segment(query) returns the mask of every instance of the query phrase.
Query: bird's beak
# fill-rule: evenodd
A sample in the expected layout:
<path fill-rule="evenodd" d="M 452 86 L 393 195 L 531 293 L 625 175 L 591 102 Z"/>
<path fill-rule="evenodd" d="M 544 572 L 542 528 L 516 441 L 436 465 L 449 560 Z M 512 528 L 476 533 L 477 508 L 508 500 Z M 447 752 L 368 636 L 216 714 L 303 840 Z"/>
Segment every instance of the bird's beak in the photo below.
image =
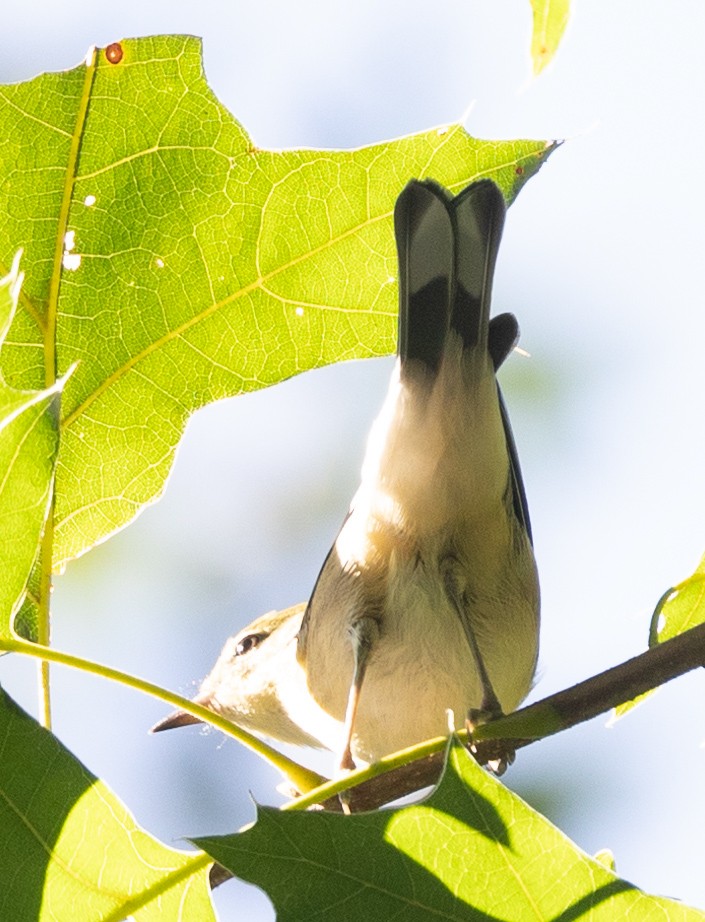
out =
<path fill-rule="evenodd" d="M 160 732 L 166 730 L 185 726 L 189 725 L 203 723 L 200 719 L 185 711 L 179 710 L 173 712 L 150 728 L 150 733 Z"/>
<path fill-rule="evenodd" d="M 150 729 L 150 733 L 160 732 L 165 730 L 203 723 L 202 720 L 183 710 L 176 710 L 158 722 Z M 213 701 L 212 695 L 205 693 L 199 693 L 193 700 L 194 703 L 202 706 L 211 710 L 216 710 L 212 707 Z"/>

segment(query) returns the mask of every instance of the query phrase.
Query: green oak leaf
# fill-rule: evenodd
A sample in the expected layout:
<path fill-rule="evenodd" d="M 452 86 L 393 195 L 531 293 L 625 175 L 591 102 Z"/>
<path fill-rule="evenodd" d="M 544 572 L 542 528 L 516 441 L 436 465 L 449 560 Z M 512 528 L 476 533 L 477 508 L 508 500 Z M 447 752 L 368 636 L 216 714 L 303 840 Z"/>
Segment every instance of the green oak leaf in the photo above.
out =
<path fill-rule="evenodd" d="M 167 847 L 141 829 L 115 795 L 76 760 L 51 733 L 42 728 L 0 689 L 0 739 L 2 743 L 2 770 L 0 780 L 0 919 L 18 922 L 54 922 L 58 920 L 117 922 L 129 917 L 139 922 L 182 920 L 215 920 L 208 882 L 209 858 L 202 853 L 178 851 Z"/>
<path fill-rule="evenodd" d="M 353 151 L 261 151 L 212 93 L 203 74 L 200 42 L 192 37 L 166 36 L 127 40 L 90 53 L 79 68 L 0 88 L 0 111 L 6 139 L 0 150 L 0 265 L 22 244 L 28 265 L 25 290 L 5 348 L 5 372 L 13 387 L 45 387 L 45 368 L 56 367 L 58 376 L 76 364 L 62 398 L 61 443 L 56 475 L 54 566 L 77 556 L 128 523 L 163 491 L 178 443 L 190 414 L 209 402 L 262 387 L 329 362 L 389 353 L 394 350 L 396 326 L 396 263 L 391 217 L 396 196 L 410 177 L 433 177 L 456 191 L 477 177 L 492 176 L 510 202 L 556 146 L 542 141 L 479 141 L 457 124 Z"/>
<path fill-rule="evenodd" d="M 693 574 L 675 586 L 664 595 L 656 610 L 652 624 L 650 646 L 666 641 L 704 622 L 705 618 L 705 556 L 703 556 Z"/>
<path fill-rule="evenodd" d="M 11 637 L 14 616 L 23 601 L 29 577 L 38 554 L 40 541 L 50 505 L 59 436 L 59 406 L 61 381 L 44 390 L 19 390 L 11 387 L 0 378 L 0 636 Z M 22 282 L 17 255 L 8 274 L 0 280 L 0 347 L 8 331 L 16 308 Z M 4 349 L 0 354 L 0 368 L 4 357 Z"/>
<path fill-rule="evenodd" d="M 531 0 L 533 23 L 531 47 L 531 55 L 534 75 L 538 75 L 552 59 L 562 38 L 568 21 L 570 9 L 570 0 Z"/>
<path fill-rule="evenodd" d="M 663 594 L 656 607 L 651 622 L 649 641 L 649 647 L 653 647 L 703 623 L 705 619 L 705 556 L 703 556 L 693 574 Z M 658 690 L 655 689 L 617 707 L 614 712 L 615 719 L 619 719 Z"/>
<path fill-rule="evenodd" d="M 455 744 L 438 788 L 421 803 L 396 809 L 349 816 L 320 812 L 308 813 L 259 808 L 256 823 L 238 834 L 196 839 L 197 844 L 233 873 L 265 890 L 276 907 L 278 922 L 335 918 L 339 922 L 367 922 L 372 919 L 402 919 L 406 922 L 427 922 L 431 919 L 482 922 L 513 922 L 589 919 L 593 922 L 612 922 L 616 919 L 692 922 L 705 920 L 705 914 L 671 900 L 650 896 L 622 879 L 567 839 L 560 831 L 480 767 L 460 745 Z"/>
<path fill-rule="evenodd" d="M 38 555 L 27 582 L 23 598 L 15 613 L 12 628 L 15 634 L 30 641 L 37 642 L 39 637 L 39 625 L 43 619 L 40 602 L 42 594 L 42 578 L 41 555 Z M 5 627 L 0 632 L 0 637 L 5 631 Z"/>

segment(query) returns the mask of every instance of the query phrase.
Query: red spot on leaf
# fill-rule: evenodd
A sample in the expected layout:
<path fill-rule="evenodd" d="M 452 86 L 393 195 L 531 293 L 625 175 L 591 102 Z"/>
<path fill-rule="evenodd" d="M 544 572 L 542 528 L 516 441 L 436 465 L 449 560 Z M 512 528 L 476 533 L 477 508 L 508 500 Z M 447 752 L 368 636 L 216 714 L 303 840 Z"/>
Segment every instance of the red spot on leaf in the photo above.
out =
<path fill-rule="evenodd" d="M 124 52 L 120 43 L 116 42 L 106 46 L 105 53 L 106 58 L 110 64 L 118 64 L 122 60 Z"/>

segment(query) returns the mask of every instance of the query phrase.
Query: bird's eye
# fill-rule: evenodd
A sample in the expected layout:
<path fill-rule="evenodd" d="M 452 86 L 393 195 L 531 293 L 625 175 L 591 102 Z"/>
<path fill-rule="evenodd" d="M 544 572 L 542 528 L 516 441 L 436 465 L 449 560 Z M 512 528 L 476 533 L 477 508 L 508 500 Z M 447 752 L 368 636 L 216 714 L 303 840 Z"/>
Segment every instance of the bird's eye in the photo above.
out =
<path fill-rule="evenodd" d="M 235 651 L 235 655 L 238 656 L 246 654 L 257 647 L 268 635 L 265 633 L 255 633 L 247 635 L 240 640 L 236 646 Z"/>

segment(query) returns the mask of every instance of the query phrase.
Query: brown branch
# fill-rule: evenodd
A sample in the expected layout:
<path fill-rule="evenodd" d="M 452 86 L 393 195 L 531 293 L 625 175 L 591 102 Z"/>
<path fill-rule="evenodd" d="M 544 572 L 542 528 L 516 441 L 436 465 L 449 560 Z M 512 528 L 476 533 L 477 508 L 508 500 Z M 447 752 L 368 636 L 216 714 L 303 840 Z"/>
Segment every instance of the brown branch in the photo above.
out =
<path fill-rule="evenodd" d="M 510 755 L 517 749 L 593 718 L 605 712 L 700 666 L 705 666 L 705 624 L 701 624 L 635 657 L 582 682 L 496 720 L 480 726 L 474 730 L 471 750 L 481 764 Z M 408 763 L 360 784 L 349 791 L 347 801 L 354 812 L 369 811 L 435 783 L 442 769 L 444 752 L 436 752 L 430 756 Z M 211 871 L 211 885 L 216 886 L 231 875 L 216 864 Z M 341 806 L 337 797 L 320 804 L 324 809 L 340 812 Z"/>
<path fill-rule="evenodd" d="M 698 667 L 705 665 L 705 623 L 576 685 L 475 729 L 471 749 L 482 765 L 531 743 L 591 719 L 609 710 Z M 422 760 L 405 765 L 363 783 L 350 792 L 351 807 L 355 810 L 370 810 L 435 782 L 440 772 L 443 754 L 437 753 Z M 328 809 L 337 809 L 329 800 L 324 806 Z"/>
<path fill-rule="evenodd" d="M 593 677 L 477 729 L 475 737 L 479 751 L 484 741 L 499 739 L 510 740 L 515 748 L 564 730 L 604 713 L 698 667 L 705 665 L 705 623 L 685 632 Z"/>

